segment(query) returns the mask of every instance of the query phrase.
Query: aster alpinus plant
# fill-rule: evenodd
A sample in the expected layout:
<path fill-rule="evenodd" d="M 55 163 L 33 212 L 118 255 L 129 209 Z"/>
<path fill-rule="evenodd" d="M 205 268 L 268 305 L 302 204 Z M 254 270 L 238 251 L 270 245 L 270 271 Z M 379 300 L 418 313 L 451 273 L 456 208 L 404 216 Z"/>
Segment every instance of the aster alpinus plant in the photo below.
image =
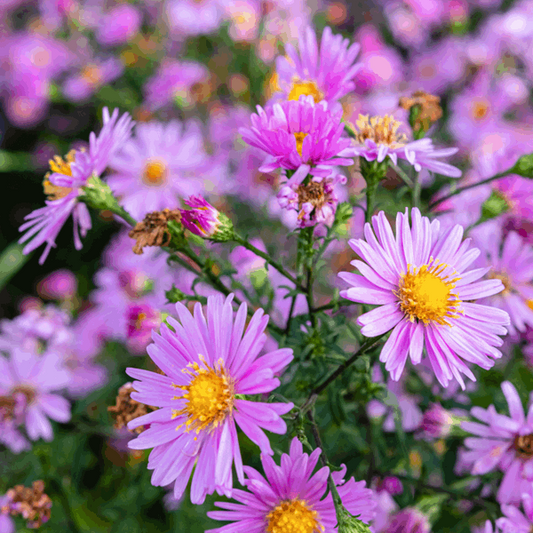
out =
<path fill-rule="evenodd" d="M 104 109 L 102 132 L 89 134 L 89 146 L 52 159 L 43 183 L 47 205 L 30 213 L 22 226 L 25 255 L 44 243 L 43 263 L 68 217 L 73 216 L 76 250 L 92 224 L 89 209 L 129 227 L 111 240 L 95 270 L 93 291 L 67 272 L 55 273 L 39 284 L 40 297 L 57 300 L 57 307 L 29 300 L 18 318 L 0 323 L 0 443 L 13 454 L 34 453 L 35 479 L 50 476 L 51 498 L 62 506 L 70 528 L 77 532 L 79 506 L 68 490 L 79 490 L 89 466 L 113 464 L 114 473 L 97 479 L 127 500 L 126 527 L 140 501 L 158 502 L 166 489 L 165 506 L 194 514 L 198 527 L 221 533 L 408 533 L 482 528 L 486 531 L 530 531 L 533 488 L 533 419 L 522 408 L 531 375 L 520 350 L 533 336 L 533 252 L 516 219 L 528 212 L 524 182 L 533 176 L 530 154 L 488 172 L 461 135 L 452 135 L 458 144 L 437 149 L 442 97 L 420 90 L 383 103 L 368 97 L 374 65 L 392 58 L 391 49 L 367 28 L 357 44 L 326 27 L 321 37 L 306 23 L 277 59 L 263 31 L 279 27 L 283 17 L 274 4 L 260 10 L 255 3 L 194 2 L 175 0 L 164 3 L 170 41 L 217 31 L 225 18 L 232 21 L 227 39 L 247 41 L 230 50 L 248 49 L 245 62 L 255 62 L 253 36 L 257 33 L 265 59 L 271 51 L 271 94 L 262 98 L 255 88 L 268 86 L 256 63 L 224 82 L 232 96 L 248 93 L 257 110 L 218 100 L 222 74 L 195 56 L 154 65 L 154 52 L 169 43 L 133 35 L 158 15 L 151 9 L 141 18 L 138 3 L 126 7 L 130 24 L 113 28 L 112 10 L 104 18 L 111 27 L 94 30 L 94 39 L 110 47 L 133 40 L 120 55 L 127 69 L 139 62 L 154 68 L 144 83 L 145 100 L 129 113 Z M 38 481 L 33 489 L 0 487 L 0 533 L 13 527 L 11 516 L 24 515 L 37 528 L 50 518 L 50 502 Z M 39 441 L 63 447 L 76 473 L 60 483 L 56 460 Z M 259 190 L 269 198 L 262 211 L 233 201 L 240 184 L 252 195 Z M 107 82 L 87 64 L 79 76 L 87 97 Z M 206 36 L 181 49 L 224 49 L 227 40 Z M 93 455 L 70 451 L 77 434 Z M 415 3 L 402 16 L 422 17 L 423 8 Z M 518 175 L 523 178 L 518 197 L 508 193 Z M 120 512 L 109 506 L 104 519 L 119 522 Z M 390 8 L 392 34 L 402 31 Z M 472 210 L 463 217 L 454 195 Z M 506 208 L 490 210 L 498 193 Z M 218 507 L 201 517 L 198 505 Z M 497 188 L 483 196 L 483 186 L 494 181 Z M 502 397 L 507 401 L 510 417 L 502 415 Z M 485 109 L 478 103 L 470 122 Z M 106 446 L 99 457 L 95 441 Z M 478 57 L 473 45 L 468 60 Z"/>

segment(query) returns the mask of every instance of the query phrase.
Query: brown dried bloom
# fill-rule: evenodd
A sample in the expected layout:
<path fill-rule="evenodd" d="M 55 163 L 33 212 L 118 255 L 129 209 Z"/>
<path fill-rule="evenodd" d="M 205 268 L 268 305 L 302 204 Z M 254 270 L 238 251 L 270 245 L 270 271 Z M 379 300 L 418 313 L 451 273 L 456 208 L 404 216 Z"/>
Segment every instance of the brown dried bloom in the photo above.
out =
<path fill-rule="evenodd" d="M 109 406 L 108 411 L 112 413 L 115 419 L 114 428 L 119 429 L 127 426 L 128 422 L 146 414 L 151 410 L 155 410 L 155 408 L 136 401 L 131 398 L 131 393 L 136 391 L 131 383 L 126 383 L 119 389 L 115 406 Z M 146 428 L 142 426 L 132 431 L 138 434 L 142 433 Z"/>
<path fill-rule="evenodd" d="M 431 125 L 442 117 L 442 109 L 440 106 L 440 97 L 429 94 L 423 91 L 415 91 L 411 97 L 401 97 L 399 103 L 402 108 L 406 110 L 411 110 L 413 107 L 418 106 L 418 112 L 414 116 L 414 121 L 412 126 L 416 132 L 421 131 L 427 131 Z"/>
<path fill-rule="evenodd" d="M 159 211 L 148 213 L 145 217 L 143 221 L 137 223 L 135 227 L 128 233 L 131 238 L 136 240 L 136 244 L 133 248 L 134 253 L 142 255 L 144 246 L 167 246 L 171 240 L 171 235 L 168 229 L 168 221 L 181 222 L 181 215 L 178 209 L 174 210 L 164 209 L 163 211 Z"/>
<path fill-rule="evenodd" d="M 27 527 L 31 529 L 37 528 L 50 519 L 52 502 L 48 495 L 44 494 L 44 482 L 40 480 L 33 482 L 31 489 L 22 485 L 18 485 L 7 491 L 8 503 L 0 511 L 11 514 L 13 516 L 19 515 L 28 520 Z"/>

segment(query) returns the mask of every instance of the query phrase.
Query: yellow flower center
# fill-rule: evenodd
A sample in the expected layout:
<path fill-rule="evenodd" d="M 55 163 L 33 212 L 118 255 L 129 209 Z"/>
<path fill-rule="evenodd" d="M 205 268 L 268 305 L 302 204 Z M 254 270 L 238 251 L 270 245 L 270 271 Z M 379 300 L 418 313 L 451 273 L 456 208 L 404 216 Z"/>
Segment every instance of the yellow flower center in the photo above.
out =
<path fill-rule="evenodd" d="M 81 71 L 81 76 L 89 85 L 93 86 L 97 86 L 101 84 L 103 80 L 100 69 L 97 65 L 89 64 L 83 68 L 82 73 Z"/>
<path fill-rule="evenodd" d="M 398 291 L 394 291 L 400 301 L 400 307 L 412 322 L 416 319 L 426 324 L 433 322 L 443 325 L 450 325 L 446 318 L 454 318 L 458 316 L 460 301 L 452 292 L 459 277 L 451 278 L 442 274 L 448 265 L 432 261 L 418 268 L 412 268 L 409 264 L 407 274 L 402 274 Z"/>
<path fill-rule="evenodd" d="M 72 150 L 65 156 L 64 160 L 59 155 L 54 156 L 53 160 L 49 160 L 49 164 L 51 172 L 61 174 L 67 176 L 72 176 L 71 164 L 75 162 L 75 150 Z M 66 197 L 72 190 L 73 188 L 54 185 L 48 179 L 50 173 L 47 173 L 43 182 L 44 193 L 47 195 L 49 200 L 56 200 Z"/>
<path fill-rule="evenodd" d="M 472 117 L 476 120 L 482 120 L 488 114 L 489 108 L 489 103 L 484 100 L 477 100 L 473 105 L 471 109 Z"/>
<path fill-rule="evenodd" d="M 146 164 L 143 173 L 142 179 L 145 184 L 152 186 L 159 186 L 165 182 L 168 174 L 167 168 L 165 164 L 162 160 L 156 159 L 149 159 Z"/>
<path fill-rule="evenodd" d="M 190 363 L 183 371 L 193 378 L 187 386 L 174 386 L 184 392 L 173 399 L 187 399 L 187 404 L 181 411 L 173 410 L 173 418 L 182 415 L 188 415 L 185 424 L 187 432 L 193 430 L 198 434 L 201 430 L 217 428 L 232 411 L 235 398 L 233 383 L 226 373 L 221 358 L 213 368 L 206 364 L 204 359 L 200 356 L 203 366 L 196 363 Z"/>
<path fill-rule="evenodd" d="M 324 527 L 320 523 L 317 511 L 311 510 L 304 501 L 297 499 L 282 502 L 271 511 L 267 516 L 268 523 L 266 529 L 267 533 L 320 533 L 324 531 Z"/>
<path fill-rule="evenodd" d="M 363 144 L 366 139 L 372 140 L 377 144 L 384 144 L 392 148 L 397 148 L 406 144 L 407 139 L 404 133 L 398 133 L 398 129 L 402 124 L 389 115 L 369 117 L 369 116 L 360 114 L 356 122 L 357 130 L 354 129 L 358 143 Z"/>
<path fill-rule="evenodd" d="M 318 103 L 324 99 L 324 95 L 319 89 L 315 81 L 303 81 L 297 78 L 294 78 L 292 84 L 290 91 L 289 90 L 288 100 L 292 100 L 299 101 L 300 96 L 304 95 L 308 96 L 312 96 L 315 102 Z"/>
<path fill-rule="evenodd" d="M 301 132 L 297 132 L 293 134 L 296 140 L 296 147 L 298 152 L 301 157 L 302 155 L 303 141 L 308 134 L 306 133 Z"/>

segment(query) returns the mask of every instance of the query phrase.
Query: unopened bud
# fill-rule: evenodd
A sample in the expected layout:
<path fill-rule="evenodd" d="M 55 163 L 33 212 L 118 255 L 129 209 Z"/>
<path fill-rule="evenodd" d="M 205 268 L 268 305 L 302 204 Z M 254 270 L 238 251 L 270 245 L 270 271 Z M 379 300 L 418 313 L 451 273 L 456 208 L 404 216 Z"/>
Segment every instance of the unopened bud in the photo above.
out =
<path fill-rule="evenodd" d="M 181 209 L 182 223 L 185 228 L 195 235 L 217 242 L 226 242 L 234 239 L 234 229 L 232 221 L 225 215 L 221 213 L 201 197 L 191 196 L 186 203 L 191 209 L 187 210 Z"/>

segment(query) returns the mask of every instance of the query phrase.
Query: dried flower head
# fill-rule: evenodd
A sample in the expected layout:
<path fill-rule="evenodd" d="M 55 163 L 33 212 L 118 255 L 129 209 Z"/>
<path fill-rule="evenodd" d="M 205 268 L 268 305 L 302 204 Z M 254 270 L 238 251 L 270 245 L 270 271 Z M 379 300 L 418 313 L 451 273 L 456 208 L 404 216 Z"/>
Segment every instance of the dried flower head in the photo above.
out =
<path fill-rule="evenodd" d="M 152 212 L 147 214 L 143 221 L 137 223 L 135 227 L 128 233 L 131 238 L 136 240 L 136 244 L 133 248 L 134 253 L 139 254 L 143 254 L 143 248 L 146 246 L 167 246 L 171 240 L 171 235 L 168 226 L 168 221 L 174 221 L 179 223 L 181 220 L 181 212 L 177 209 L 173 210 L 165 209 L 164 210 Z"/>
<path fill-rule="evenodd" d="M 15 516 L 19 515 L 28 520 L 27 527 L 32 529 L 37 528 L 50 519 L 52 502 L 48 495 L 44 494 L 44 482 L 40 480 L 33 482 L 31 489 L 22 485 L 18 485 L 8 491 L 7 496 L 8 502 L 0 511 Z"/>
<path fill-rule="evenodd" d="M 152 407 L 136 401 L 131 398 L 131 393 L 136 391 L 135 390 L 131 383 L 126 383 L 119 389 L 115 405 L 108 407 L 108 411 L 112 413 L 115 419 L 114 428 L 119 429 L 127 426 L 128 422 L 146 414 L 156 409 L 157 408 Z M 143 425 L 132 430 L 132 433 L 140 434 L 146 429 Z"/>
<path fill-rule="evenodd" d="M 401 97 L 399 101 L 399 106 L 406 110 L 411 111 L 413 120 L 411 124 L 415 132 L 421 131 L 426 132 L 432 124 L 441 118 L 443 113 L 440 104 L 440 97 L 429 94 L 423 91 L 416 91 L 409 97 Z"/>

